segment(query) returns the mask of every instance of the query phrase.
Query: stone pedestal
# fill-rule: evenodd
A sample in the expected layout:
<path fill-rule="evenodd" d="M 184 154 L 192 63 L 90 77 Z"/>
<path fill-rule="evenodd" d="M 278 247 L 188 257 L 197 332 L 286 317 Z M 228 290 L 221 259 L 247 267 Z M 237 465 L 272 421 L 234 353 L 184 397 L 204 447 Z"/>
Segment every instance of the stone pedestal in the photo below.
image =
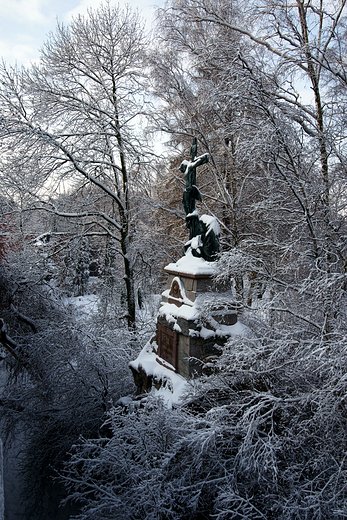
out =
<path fill-rule="evenodd" d="M 168 276 L 166 289 L 162 295 L 162 300 L 157 319 L 156 335 L 146 347 L 137 359 L 130 364 L 139 393 L 150 390 L 150 385 L 158 383 L 158 378 L 162 380 L 171 372 L 188 379 L 193 376 L 201 374 L 206 364 L 221 354 L 223 346 L 231 335 L 239 333 L 242 327 L 237 321 L 237 312 L 232 293 L 221 287 L 216 287 L 213 280 L 215 264 L 187 254 L 176 263 L 168 265 L 165 270 Z M 148 374 L 152 374 L 152 379 L 148 378 Z M 163 370 L 167 372 L 163 377 Z"/>
<path fill-rule="evenodd" d="M 156 342 L 158 346 L 158 358 L 163 360 L 170 364 L 176 372 L 186 378 L 201 373 L 204 362 L 209 361 L 212 356 L 218 356 L 229 335 L 228 327 L 237 324 L 237 314 L 235 306 L 231 301 L 227 310 L 216 304 L 209 309 L 209 316 L 203 314 L 203 305 L 214 293 L 223 294 L 214 284 L 212 279 L 211 266 L 205 261 L 200 268 L 205 267 L 207 272 L 180 272 L 179 266 L 175 269 L 171 263 L 165 270 L 168 274 L 167 287 L 162 296 L 162 303 L 159 313 L 157 324 Z"/>

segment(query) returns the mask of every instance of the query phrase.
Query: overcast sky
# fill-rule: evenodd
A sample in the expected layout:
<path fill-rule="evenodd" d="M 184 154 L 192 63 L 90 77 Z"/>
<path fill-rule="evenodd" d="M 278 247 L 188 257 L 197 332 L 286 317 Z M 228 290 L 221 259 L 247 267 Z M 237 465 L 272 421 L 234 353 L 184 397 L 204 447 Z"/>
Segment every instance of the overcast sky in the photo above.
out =
<path fill-rule="evenodd" d="M 37 60 L 39 56 L 39 50 L 46 38 L 47 34 L 55 29 L 57 19 L 62 22 L 68 22 L 72 16 L 81 13 L 85 13 L 88 7 L 97 8 L 101 0 L 0 0 L 0 55 L 8 64 L 29 65 L 31 61 Z M 119 0 L 120 5 L 128 3 L 133 7 L 137 7 L 143 16 L 150 22 L 153 17 L 154 5 L 163 5 L 163 0 Z"/>

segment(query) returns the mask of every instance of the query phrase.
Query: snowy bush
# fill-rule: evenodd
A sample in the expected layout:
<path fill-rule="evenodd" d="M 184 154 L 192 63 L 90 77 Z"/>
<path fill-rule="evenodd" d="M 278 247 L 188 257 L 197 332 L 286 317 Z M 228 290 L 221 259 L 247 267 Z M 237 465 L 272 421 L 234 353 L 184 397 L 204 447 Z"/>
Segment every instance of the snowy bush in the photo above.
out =
<path fill-rule="evenodd" d="M 120 396 L 133 391 L 134 386 L 128 366 L 132 353 L 133 337 L 126 328 L 113 330 L 114 321 L 98 319 L 92 314 L 78 314 L 74 306 L 65 304 L 51 278 L 47 279 L 44 270 L 40 272 L 40 257 L 26 253 L 24 261 L 21 255 L 13 254 L 8 269 L 1 267 L 0 276 L 1 294 L 0 298 L 2 337 L 1 335 L 3 376 L 7 383 L 2 389 L 1 402 L 2 436 L 10 441 L 12 434 L 23 439 L 22 456 L 22 471 L 26 489 L 24 499 L 27 503 L 30 518 L 45 518 L 41 507 L 54 490 L 54 497 L 60 489 L 53 481 L 71 446 L 81 436 L 97 436 L 105 413 Z"/>
<path fill-rule="evenodd" d="M 295 340 L 285 332 L 267 330 L 259 337 L 232 338 L 220 359 L 214 375 L 195 381 L 190 394 L 178 408 L 170 410 L 153 398 L 148 398 L 143 408 L 133 409 L 127 413 L 118 406 L 110 411 L 107 426 L 108 436 L 93 440 L 83 440 L 75 447 L 70 460 L 66 465 L 64 477 L 70 488 L 70 496 L 84 505 L 83 513 L 78 517 L 84 520 L 128 518 L 139 519 L 187 519 L 214 518 L 280 519 L 339 518 L 346 516 L 347 469 L 345 452 L 347 448 L 346 379 L 346 340 L 342 338 L 324 344 L 303 338 Z"/>

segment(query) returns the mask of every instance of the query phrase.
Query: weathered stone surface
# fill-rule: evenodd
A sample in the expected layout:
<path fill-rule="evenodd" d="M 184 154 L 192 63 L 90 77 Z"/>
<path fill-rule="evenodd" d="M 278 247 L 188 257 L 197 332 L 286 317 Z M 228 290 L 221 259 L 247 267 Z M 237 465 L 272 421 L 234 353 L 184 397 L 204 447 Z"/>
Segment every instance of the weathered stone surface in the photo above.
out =
<path fill-rule="evenodd" d="M 158 324 L 157 329 L 158 356 L 169 363 L 175 368 L 177 369 L 178 351 L 178 333 L 168 327 Z"/>
<path fill-rule="evenodd" d="M 195 330 L 197 329 L 197 325 L 195 321 L 189 320 L 179 317 L 177 320 L 177 323 L 181 330 L 180 333 L 186 336 L 189 336 L 189 330 Z"/>
<path fill-rule="evenodd" d="M 153 384 L 153 377 L 148 375 L 147 374 L 144 369 L 140 366 L 137 370 L 130 365 L 130 369 L 131 369 L 136 387 L 137 388 L 136 395 L 140 395 L 144 393 L 148 393 L 151 389 Z"/>
<path fill-rule="evenodd" d="M 224 307 L 221 307 L 216 309 L 212 309 L 211 313 L 211 317 L 217 322 L 222 325 L 226 325 L 228 326 L 235 325 L 237 322 L 237 312 L 236 307 L 225 310 Z"/>
<path fill-rule="evenodd" d="M 171 288 L 172 282 L 175 276 L 174 274 L 169 274 L 168 277 L 166 287 L 167 291 L 168 290 Z"/>
<path fill-rule="evenodd" d="M 221 347 L 226 343 L 226 338 L 221 338 L 215 337 L 207 340 L 200 337 L 194 337 L 190 339 L 190 356 L 198 358 L 202 360 L 209 356 L 214 355 L 221 355 Z"/>
<path fill-rule="evenodd" d="M 209 340 L 203 340 L 200 338 L 192 338 L 190 346 L 189 371 L 189 377 L 200 375 L 203 371 L 205 362 L 210 360 L 215 357 L 221 355 L 223 346 L 227 339 L 216 338 Z"/>
<path fill-rule="evenodd" d="M 224 291 L 218 292 L 212 279 L 209 275 L 193 275 L 176 272 L 168 274 L 167 288 L 166 293 L 167 299 L 163 294 L 163 303 L 176 303 L 174 299 L 181 303 L 177 307 L 177 315 L 174 310 L 168 320 L 165 316 L 158 316 L 157 323 L 156 341 L 158 345 L 158 357 L 173 366 L 179 374 L 186 378 L 202 373 L 205 362 L 220 355 L 223 347 L 227 340 L 227 336 L 220 337 L 217 332 L 219 325 L 233 325 L 237 323 L 237 308 L 231 301 L 228 293 L 223 296 Z M 211 299 L 211 293 L 213 289 L 221 298 L 221 303 L 216 303 L 209 312 L 209 317 L 198 313 L 194 320 L 188 320 L 183 317 L 185 312 L 182 305 L 186 305 L 188 309 L 197 304 L 196 299 L 197 295 L 203 301 Z M 210 337 L 206 337 L 206 329 L 211 331 Z M 204 334 L 200 333 L 204 329 Z"/>
<path fill-rule="evenodd" d="M 213 280 L 212 282 L 211 278 L 202 278 L 204 279 L 199 279 L 195 280 L 196 284 L 196 288 L 195 291 L 199 293 L 208 292 L 212 290 L 213 288 Z"/>
<path fill-rule="evenodd" d="M 192 278 L 184 277 L 182 274 L 181 277 L 183 283 L 185 287 L 186 292 L 193 291 L 195 292 L 196 290 L 196 283 L 194 288 L 194 286 L 195 280 Z"/>
<path fill-rule="evenodd" d="M 190 375 L 189 362 L 189 357 L 190 337 L 179 334 L 178 353 L 178 373 L 184 377 L 188 379 Z"/>
<path fill-rule="evenodd" d="M 175 323 L 176 322 L 171 322 L 167 321 L 165 317 L 163 316 L 158 316 L 157 321 L 157 325 L 159 324 L 165 327 L 167 327 L 173 330 Z"/>

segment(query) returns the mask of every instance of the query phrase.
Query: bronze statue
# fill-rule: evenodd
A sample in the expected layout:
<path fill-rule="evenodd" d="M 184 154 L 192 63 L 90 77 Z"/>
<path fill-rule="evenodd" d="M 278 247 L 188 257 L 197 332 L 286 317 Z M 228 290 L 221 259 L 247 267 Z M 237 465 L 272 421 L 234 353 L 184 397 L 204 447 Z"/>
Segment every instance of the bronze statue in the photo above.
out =
<path fill-rule="evenodd" d="M 192 146 L 190 150 L 191 161 L 183 161 L 180 166 L 180 170 L 185 176 L 185 180 L 186 184 L 182 201 L 186 216 L 186 224 L 190 231 L 190 239 L 200 234 L 199 217 L 198 213 L 196 209 L 195 202 L 197 200 L 201 202 L 201 195 L 196 185 L 196 168 L 201 165 L 208 163 L 209 157 L 207 153 L 201 156 L 196 159 L 197 147 L 197 138 L 194 137 Z"/>
<path fill-rule="evenodd" d="M 219 251 L 219 231 L 214 231 L 220 228 L 217 222 L 213 217 L 203 216 L 200 220 L 199 214 L 196 208 L 195 201 L 202 201 L 200 193 L 196 185 L 196 168 L 209 162 L 209 156 L 207 153 L 196 158 L 197 152 L 197 139 L 195 136 L 190 151 L 191 161 L 186 160 L 182 162 L 179 169 L 185 175 L 185 187 L 182 201 L 186 217 L 186 224 L 190 232 L 189 241 L 185 247 L 185 251 L 191 249 L 193 256 L 204 258 L 207 261 L 212 261 L 216 259 L 216 256 Z M 212 220 L 216 223 L 214 226 Z M 193 241 L 194 237 L 198 238 Z"/>

